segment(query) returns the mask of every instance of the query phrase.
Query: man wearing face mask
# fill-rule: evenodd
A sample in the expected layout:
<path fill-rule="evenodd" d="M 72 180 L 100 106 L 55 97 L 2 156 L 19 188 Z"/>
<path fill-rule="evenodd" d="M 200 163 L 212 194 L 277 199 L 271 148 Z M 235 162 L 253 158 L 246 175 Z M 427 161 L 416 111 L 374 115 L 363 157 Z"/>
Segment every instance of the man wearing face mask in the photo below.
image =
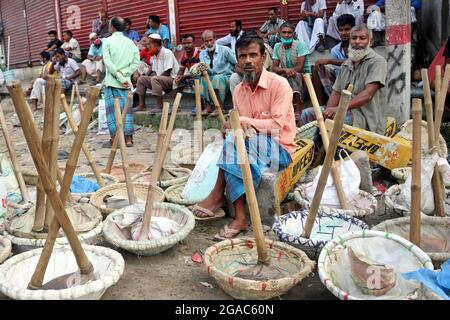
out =
<path fill-rule="evenodd" d="M 146 109 L 145 104 L 145 98 L 146 90 L 149 89 L 152 91 L 152 95 L 156 101 L 156 106 L 150 110 L 150 114 L 156 114 L 162 112 L 163 102 L 163 94 L 173 90 L 173 82 L 179 71 L 179 65 L 172 51 L 164 47 L 163 46 L 161 35 L 156 34 L 149 35 L 150 43 L 150 75 L 140 77 L 137 82 L 136 93 L 139 97 L 139 104 L 137 108 L 133 109 L 135 111 L 143 111 Z"/>
<path fill-rule="evenodd" d="M 302 73 L 311 74 L 311 66 L 309 58 L 309 51 L 307 46 L 302 41 L 294 40 L 294 26 L 289 23 L 284 23 L 281 27 L 280 36 L 281 34 L 281 43 L 277 43 L 274 49 L 272 71 L 287 79 L 293 91 L 294 95 L 293 95 L 296 112 L 296 116 L 300 117 L 302 110 L 302 102 L 301 98 L 302 86 Z"/>
<path fill-rule="evenodd" d="M 231 50 L 235 53 L 235 48 L 236 42 L 242 35 L 244 32 L 242 29 L 242 24 L 241 20 L 235 20 L 231 23 L 231 27 L 230 32 L 227 36 L 217 39 L 216 44 L 222 45 L 225 46 L 230 46 Z"/>
<path fill-rule="evenodd" d="M 362 24 L 353 28 L 350 34 L 350 46 L 348 50 L 348 58 L 342 65 L 326 107 L 323 111 L 324 118 L 334 119 L 339 103 L 342 90 L 346 89 L 352 83 L 354 87 L 345 122 L 351 125 L 380 134 L 384 134 L 386 124 L 387 112 L 387 96 L 386 91 L 387 65 L 387 61 L 370 47 L 371 38 L 369 29 L 366 24 Z M 301 118 L 312 119 L 314 111 L 310 109 L 305 110 Z M 393 114 L 397 113 L 393 110 Z"/>
<path fill-rule="evenodd" d="M 210 30 L 207 30 L 202 33 L 202 39 L 206 48 L 200 54 L 200 61 L 207 64 L 210 68 L 208 72 L 210 77 L 211 82 L 222 108 L 227 94 L 229 91 L 229 81 L 230 77 L 233 73 L 236 62 L 236 57 L 234 52 L 230 48 L 216 44 L 216 37 L 214 32 Z M 218 115 L 217 111 L 212 110 L 213 101 L 209 94 L 208 85 L 202 77 L 202 95 L 206 101 L 206 109 L 203 114 L 206 115 L 216 116 Z"/>
<path fill-rule="evenodd" d="M 81 68 L 82 73 L 81 82 L 86 82 L 87 75 L 91 76 L 96 77 L 96 82 L 100 84 L 102 80 L 103 66 L 103 61 L 102 42 L 95 33 L 91 33 L 89 37 L 92 42 L 88 53 L 87 59 L 83 61 Z"/>

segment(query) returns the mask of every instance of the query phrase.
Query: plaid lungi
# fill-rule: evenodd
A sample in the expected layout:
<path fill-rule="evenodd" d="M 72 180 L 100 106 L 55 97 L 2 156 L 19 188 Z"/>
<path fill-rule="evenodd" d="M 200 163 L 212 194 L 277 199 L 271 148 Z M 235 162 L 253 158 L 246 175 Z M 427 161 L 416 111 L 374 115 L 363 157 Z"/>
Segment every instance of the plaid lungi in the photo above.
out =
<path fill-rule="evenodd" d="M 105 87 L 103 92 L 105 101 L 107 122 L 111 137 L 115 135 L 117 130 L 116 125 L 116 121 L 114 103 L 114 99 L 115 97 L 119 98 L 120 102 L 120 108 L 122 113 L 127 99 L 128 93 L 128 89 L 122 89 L 111 87 Z M 125 119 L 124 126 L 124 135 L 129 136 L 134 134 L 134 117 L 131 106 L 128 109 Z"/>
<path fill-rule="evenodd" d="M 332 90 L 332 88 L 336 80 L 336 66 L 332 65 L 320 65 L 319 68 L 319 77 L 325 92 L 328 96 L 331 96 Z"/>
<path fill-rule="evenodd" d="M 226 96 L 227 92 L 229 92 L 229 80 L 231 76 L 232 75 L 225 75 L 222 74 L 218 75 L 210 76 L 210 80 L 213 88 L 218 91 L 219 94 L 218 99 L 223 103 L 224 103 Z M 202 76 L 201 81 L 201 96 L 208 102 L 212 104 L 213 102 L 212 98 L 210 96 L 208 87 L 207 83 Z"/>
<path fill-rule="evenodd" d="M 260 134 L 258 135 L 252 135 L 245 143 L 248 156 L 255 190 L 260 185 L 262 178 L 262 174 L 267 171 L 274 172 L 278 172 L 288 167 L 292 160 L 290 154 L 272 138 L 265 135 Z M 241 170 L 236 148 L 234 141 L 234 134 L 228 133 L 224 142 L 223 151 L 218 163 L 219 168 L 223 169 L 226 183 L 226 191 L 229 198 L 233 203 L 245 193 L 245 189 Z"/>

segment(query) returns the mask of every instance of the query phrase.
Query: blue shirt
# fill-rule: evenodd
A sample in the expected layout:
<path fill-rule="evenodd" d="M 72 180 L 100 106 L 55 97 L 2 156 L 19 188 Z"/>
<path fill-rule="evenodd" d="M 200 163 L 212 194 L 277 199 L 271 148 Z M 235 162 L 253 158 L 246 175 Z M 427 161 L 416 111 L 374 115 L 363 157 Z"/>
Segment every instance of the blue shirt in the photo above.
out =
<path fill-rule="evenodd" d="M 230 75 L 234 73 L 234 66 L 237 62 L 236 57 L 233 51 L 228 47 L 216 44 L 216 48 L 213 57 L 213 68 L 208 72 L 212 75 L 216 75 L 220 74 L 225 75 Z M 202 50 L 200 54 L 200 61 L 206 63 L 209 67 L 211 64 L 211 60 L 207 50 Z"/>
<path fill-rule="evenodd" d="M 347 57 L 342 47 L 342 42 L 339 43 L 331 49 L 330 53 L 331 55 L 331 59 L 336 60 L 343 60 L 343 61 L 347 59 Z M 339 74 L 340 66 L 334 66 L 335 75 L 337 76 Z"/>
<path fill-rule="evenodd" d="M 411 6 L 415 8 L 416 10 L 420 10 L 421 8 L 421 0 L 411 0 Z M 375 5 L 379 7 L 384 6 L 385 6 L 385 0 L 378 0 L 376 4 Z"/>
<path fill-rule="evenodd" d="M 170 37 L 170 33 L 169 29 L 166 25 L 162 24 L 161 24 L 159 28 L 160 29 L 155 29 L 151 28 L 146 31 L 144 35 L 148 36 L 151 34 L 155 34 L 155 33 L 160 35 L 163 42 L 165 41 L 163 40 L 168 40 L 168 49 L 172 49 L 172 46 Z"/>
<path fill-rule="evenodd" d="M 128 38 L 133 41 L 137 41 L 136 42 L 140 41 L 141 37 L 139 33 L 135 30 L 132 30 L 132 29 L 127 32 L 124 31 L 123 34 Z"/>
<path fill-rule="evenodd" d="M 103 55 L 103 48 L 102 50 L 103 45 L 99 47 L 98 47 L 93 44 L 91 44 L 88 54 L 89 55 L 95 57 L 102 57 Z"/>

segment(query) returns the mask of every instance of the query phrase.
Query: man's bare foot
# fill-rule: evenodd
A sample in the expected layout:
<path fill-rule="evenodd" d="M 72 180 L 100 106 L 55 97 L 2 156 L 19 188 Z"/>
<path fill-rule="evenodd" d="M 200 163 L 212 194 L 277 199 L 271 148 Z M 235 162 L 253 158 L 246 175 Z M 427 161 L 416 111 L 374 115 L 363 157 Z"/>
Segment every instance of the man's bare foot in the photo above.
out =
<path fill-rule="evenodd" d="M 236 219 L 232 221 L 228 226 L 230 229 L 239 230 L 246 230 L 247 228 L 247 221 L 245 219 L 241 220 L 236 220 Z"/>
<path fill-rule="evenodd" d="M 214 196 L 216 195 L 211 195 L 201 202 L 198 203 L 197 206 L 204 208 L 212 212 L 214 212 L 219 209 L 226 205 L 226 199 L 224 195 L 223 194 L 219 197 Z M 209 216 L 204 212 L 199 210 L 195 210 L 195 207 L 192 212 L 195 216 L 201 218 L 205 218 Z"/>

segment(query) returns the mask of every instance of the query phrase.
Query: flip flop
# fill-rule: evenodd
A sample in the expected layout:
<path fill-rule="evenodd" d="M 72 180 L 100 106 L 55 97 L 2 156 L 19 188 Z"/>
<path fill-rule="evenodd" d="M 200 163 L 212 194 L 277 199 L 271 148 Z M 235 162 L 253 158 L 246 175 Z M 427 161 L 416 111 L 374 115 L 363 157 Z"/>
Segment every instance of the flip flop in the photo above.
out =
<path fill-rule="evenodd" d="M 217 241 L 221 241 L 229 239 L 232 239 L 236 237 L 240 234 L 247 231 L 248 230 L 238 230 L 228 227 L 228 225 L 226 225 L 214 236 L 214 240 Z"/>
<path fill-rule="evenodd" d="M 197 204 L 195 204 L 195 205 L 189 208 L 193 213 L 196 220 L 201 221 L 211 221 L 220 219 L 224 217 L 225 217 L 225 211 L 221 208 L 220 208 L 214 212 L 202 207 Z M 194 211 L 199 211 L 207 215 L 207 217 L 199 217 L 194 214 Z"/>
<path fill-rule="evenodd" d="M 161 109 L 153 108 L 155 109 L 151 109 L 149 112 L 150 115 L 153 115 L 162 113 L 162 109 Z"/>

